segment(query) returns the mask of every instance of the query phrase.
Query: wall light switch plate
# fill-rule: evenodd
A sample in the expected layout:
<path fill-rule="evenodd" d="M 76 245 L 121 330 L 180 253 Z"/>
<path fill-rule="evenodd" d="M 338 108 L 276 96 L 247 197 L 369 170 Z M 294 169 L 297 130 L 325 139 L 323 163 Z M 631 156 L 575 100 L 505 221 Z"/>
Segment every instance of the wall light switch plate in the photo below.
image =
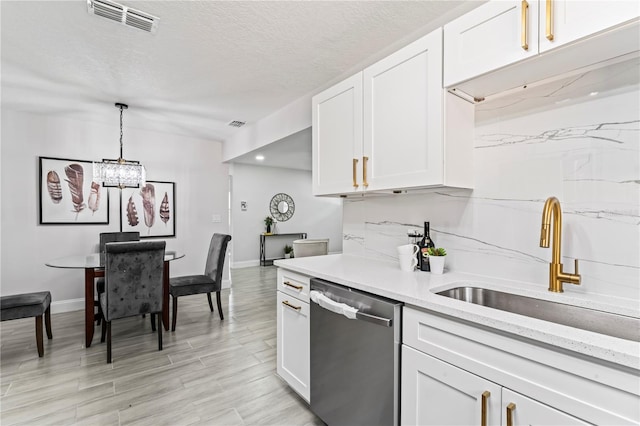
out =
<path fill-rule="evenodd" d="M 245 201 L 241 201 L 240 203 L 241 211 L 246 211 L 247 209 L 247 202 Z"/>
<path fill-rule="evenodd" d="M 212 217 L 212 222 L 215 223 L 220 223 L 221 221 L 221 216 L 218 214 L 213 214 Z"/>

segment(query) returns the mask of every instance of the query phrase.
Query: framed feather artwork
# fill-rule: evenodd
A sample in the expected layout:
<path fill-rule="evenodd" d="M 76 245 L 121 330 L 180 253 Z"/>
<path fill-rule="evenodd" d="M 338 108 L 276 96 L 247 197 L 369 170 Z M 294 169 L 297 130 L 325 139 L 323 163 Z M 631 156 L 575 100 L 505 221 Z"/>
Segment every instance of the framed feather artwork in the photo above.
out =
<path fill-rule="evenodd" d="M 141 238 L 166 237 L 175 237 L 175 218 L 176 214 L 175 195 L 175 182 L 147 181 L 139 188 L 126 188 L 121 190 L 120 211 L 121 232 L 139 231 Z"/>
<path fill-rule="evenodd" d="M 109 203 L 108 190 L 92 180 L 93 176 L 93 166 L 91 161 L 46 157 L 39 157 L 39 223 L 43 225 L 78 224 L 109 224 Z"/>

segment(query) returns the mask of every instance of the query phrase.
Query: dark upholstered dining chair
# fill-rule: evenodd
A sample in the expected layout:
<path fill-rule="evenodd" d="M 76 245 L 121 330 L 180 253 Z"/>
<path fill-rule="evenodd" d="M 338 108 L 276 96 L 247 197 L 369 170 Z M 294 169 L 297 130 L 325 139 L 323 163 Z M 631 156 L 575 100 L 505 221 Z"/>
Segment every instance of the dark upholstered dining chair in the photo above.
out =
<path fill-rule="evenodd" d="M 51 302 L 51 295 L 49 291 L 37 292 L 12 295 L 0 296 L 0 321 L 19 319 L 33 317 L 35 318 L 36 340 L 37 349 L 39 357 L 43 357 L 44 353 L 43 335 L 42 328 L 43 316 L 48 339 L 52 339 L 51 318 L 50 306 Z"/>
<path fill-rule="evenodd" d="M 105 233 L 100 233 L 99 238 L 100 264 L 103 265 L 105 260 L 106 252 L 106 244 L 113 242 L 121 242 L 140 241 L 140 232 L 107 232 Z"/>
<path fill-rule="evenodd" d="M 99 238 L 100 265 L 104 265 L 106 252 L 106 244 L 112 242 L 118 242 L 139 241 L 140 239 L 139 232 L 109 232 L 105 233 L 100 233 Z M 104 292 L 104 278 L 101 277 L 96 279 L 96 294 L 98 295 Z M 103 314 L 101 313 L 99 300 L 95 300 L 94 305 L 98 307 L 98 315 L 96 315 L 96 321 L 99 325 Z"/>
<path fill-rule="evenodd" d="M 211 296 L 211 292 L 216 292 L 217 303 L 220 319 L 224 319 L 221 303 L 221 287 L 222 275 L 227 246 L 231 239 L 230 235 L 214 233 L 210 243 L 205 269 L 204 275 L 192 275 L 170 278 L 170 293 L 172 297 L 172 331 L 175 331 L 176 326 L 177 314 L 178 298 L 183 296 L 206 293 L 211 312 L 214 311 Z"/>
<path fill-rule="evenodd" d="M 106 244 L 105 273 L 105 290 L 100 296 L 100 302 L 104 318 L 102 326 L 102 342 L 106 331 L 107 339 L 107 363 L 112 363 L 111 342 L 111 322 L 115 319 L 125 318 L 142 314 L 151 314 L 152 329 L 155 330 L 155 320 L 161 318 L 163 302 L 163 274 L 164 258 L 166 241 L 144 241 L 142 242 L 115 242 Z M 158 325 L 158 350 L 162 350 L 162 324 Z"/>

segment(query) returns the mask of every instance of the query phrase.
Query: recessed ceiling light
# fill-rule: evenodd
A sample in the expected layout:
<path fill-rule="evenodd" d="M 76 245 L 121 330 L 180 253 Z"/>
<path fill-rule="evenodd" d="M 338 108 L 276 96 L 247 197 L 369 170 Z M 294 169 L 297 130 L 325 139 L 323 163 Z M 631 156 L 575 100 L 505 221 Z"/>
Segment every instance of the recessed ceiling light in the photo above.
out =
<path fill-rule="evenodd" d="M 571 101 L 571 98 L 566 98 L 555 102 L 555 104 L 563 104 L 568 102 Z"/>
<path fill-rule="evenodd" d="M 598 95 L 599 92 L 595 91 L 590 93 L 589 92 L 589 96 L 594 96 Z"/>
<path fill-rule="evenodd" d="M 259 161 L 263 161 L 265 157 L 262 155 L 256 155 L 255 159 Z"/>

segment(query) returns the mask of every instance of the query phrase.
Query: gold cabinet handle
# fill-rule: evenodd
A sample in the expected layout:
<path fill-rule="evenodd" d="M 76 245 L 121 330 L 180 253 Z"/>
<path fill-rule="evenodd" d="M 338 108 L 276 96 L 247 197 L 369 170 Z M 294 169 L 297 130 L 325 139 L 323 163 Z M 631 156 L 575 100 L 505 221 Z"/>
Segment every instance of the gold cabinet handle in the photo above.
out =
<path fill-rule="evenodd" d="M 506 419 L 507 426 L 513 426 L 513 411 L 514 411 L 516 407 L 515 403 L 509 403 L 506 408 Z"/>
<path fill-rule="evenodd" d="M 521 46 L 525 51 L 528 50 L 528 27 L 527 23 L 528 21 L 527 17 L 529 6 L 527 0 L 522 0 L 521 7 Z"/>
<path fill-rule="evenodd" d="M 357 164 L 359 160 L 356 158 L 354 158 L 353 161 L 353 185 L 354 189 L 357 189 L 359 186 L 357 182 Z"/>
<path fill-rule="evenodd" d="M 303 286 L 295 285 L 288 281 L 284 281 L 283 284 L 287 286 L 291 287 L 299 291 L 301 291 L 303 288 Z"/>
<path fill-rule="evenodd" d="M 293 305 L 286 300 L 282 302 L 282 304 L 297 311 L 299 311 L 301 310 L 301 306 L 297 306 Z"/>
<path fill-rule="evenodd" d="M 554 38 L 553 30 L 552 9 L 553 9 L 552 0 L 546 0 L 546 38 L 551 42 Z"/>
<path fill-rule="evenodd" d="M 369 158 L 370 157 L 364 156 L 363 157 L 363 187 L 367 188 L 369 185 L 367 181 L 367 165 Z"/>
<path fill-rule="evenodd" d="M 482 400 L 481 421 L 481 426 L 487 426 L 487 404 L 489 396 L 491 395 L 489 391 L 484 391 L 481 396 Z"/>

